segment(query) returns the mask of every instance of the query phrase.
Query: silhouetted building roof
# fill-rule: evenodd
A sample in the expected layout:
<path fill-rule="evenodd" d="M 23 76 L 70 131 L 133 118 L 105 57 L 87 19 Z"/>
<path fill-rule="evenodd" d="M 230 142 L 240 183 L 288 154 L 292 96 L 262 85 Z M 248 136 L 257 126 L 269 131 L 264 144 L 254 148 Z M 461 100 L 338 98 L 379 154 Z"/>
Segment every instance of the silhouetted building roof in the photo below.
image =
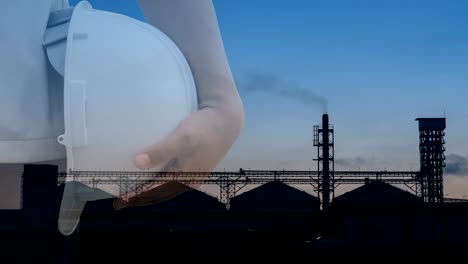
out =
<path fill-rule="evenodd" d="M 225 210 L 225 205 L 219 202 L 218 199 L 200 191 L 184 186 L 187 191 L 172 198 L 165 198 L 166 194 L 161 194 L 161 189 L 155 189 L 145 192 L 145 197 L 141 197 L 147 201 L 151 201 L 151 197 L 157 197 L 164 200 L 164 201 L 152 204 L 148 203 L 147 205 L 124 208 L 120 212 L 127 214 L 127 213 L 154 212 L 185 212 L 208 211 L 216 211 Z M 109 212 L 114 211 L 112 207 L 112 203 L 114 199 L 108 199 L 90 202 L 86 209 L 89 210 L 103 212 Z M 174 184 L 183 185 L 179 183 L 175 183 Z M 173 185 L 174 183 L 167 183 Z"/>
<path fill-rule="evenodd" d="M 381 181 L 373 181 L 352 191 L 346 193 L 334 199 L 332 206 L 335 208 L 350 208 L 363 207 L 367 208 L 370 207 L 374 208 L 387 207 L 404 208 L 423 204 L 423 200 L 419 197 L 401 189 Z"/>
<path fill-rule="evenodd" d="M 106 231 L 119 232 L 140 232 L 150 234 L 154 232 L 207 232 L 212 230 L 217 223 L 217 216 L 225 213 L 226 207 L 215 198 L 202 192 L 190 188 L 185 192 L 165 201 L 153 204 L 128 207 L 118 210 L 113 210 L 113 203 L 115 199 L 109 199 L 96 201 L 88 203 L 82 216 L 82 223 L 81 227 L 83 232 L 102 232 Z M 149 199 L 152 196 L 159 196 L 158 199 L 166 197 L 169 193 L 164 193 L 164 190 L 158 189 L 154 189 L 145 193 L 144 197 Z"/>
<path fill-rule="evenodd" d="M 225 211 L 226 206 L 218 201 L 218 199 L 200 191 L 192 189 L 173 198 L 159 203 L 139 207 L 127 208 L 122 210 L 127 211 L 138 211 L 142 210 L 146 211 L 169 212 L 186 212 L 209 211 Z"/>
<path fill-rule="evenodd" d="M 446 127 L 446 119 L 444 118 L 418 118 L 415 120 L 419 122 L 419 130 L 444 130 Z"/>
<path fill-rule="evenodd" d="M 230 204 L 230 209 L 233 211 L 253 211 L 257 212 L 274 211 L 316 211 L 320 210 L 320 203 L 319 199 L 305 192 L 289 186 L 280 182 L 270 182 L 259 187 L 231 199 Z"/>

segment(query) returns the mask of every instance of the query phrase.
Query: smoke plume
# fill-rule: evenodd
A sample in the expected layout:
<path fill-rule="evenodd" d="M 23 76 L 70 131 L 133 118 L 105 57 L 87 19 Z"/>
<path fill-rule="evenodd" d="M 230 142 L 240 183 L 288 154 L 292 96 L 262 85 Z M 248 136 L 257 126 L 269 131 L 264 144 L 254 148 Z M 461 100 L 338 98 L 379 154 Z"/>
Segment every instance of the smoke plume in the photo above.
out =
<path fill-rule="evenodd" d="M 446 164 L 445 173 L 448 174 L 458 176 L 468 176 L 468 157 L 464 157 L 460 155 L 454 154 L 448 154 L 446 160 Z"/>
<path fill-rule="evenodd" d="M 319 105 L 324 113 L 328 113 L 328 103 L 326 98 L 300 86 L 297 82 L 283 80 L 272 74 L 260 74 L 256 73 L 254 74 L 250 74 L 238 82 L 240 90 L 246 92 L 262 92 L 284 97 L 294 100 L 297 102 L 307 104 L 315 104 Z"/>

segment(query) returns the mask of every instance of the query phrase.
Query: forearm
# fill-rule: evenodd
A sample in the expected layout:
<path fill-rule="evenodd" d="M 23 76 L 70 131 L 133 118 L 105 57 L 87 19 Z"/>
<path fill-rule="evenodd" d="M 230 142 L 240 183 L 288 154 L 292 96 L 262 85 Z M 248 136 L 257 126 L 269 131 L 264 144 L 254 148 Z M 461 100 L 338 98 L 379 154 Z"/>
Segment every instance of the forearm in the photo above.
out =
<path fill-rule="evenodd" d="M 198 95 L 200 100 L 200 108 L 209 107 L 222 108 L 226 105 L 239 108 L 240 100 L 226 55 L 213 4 L 211 0 L 137 0 L 141 7 L 142 6 L 146 16 L 151 24 L 154 24 L 160 30 L 170 37 L 183 53 L 190 66 L 196 82 Z"/>
<path fill-rule="evenodd" d="M 196 83 L 200 110 L 212 116 L 209 124 L 189 122 L 197 126 L 212 126 L 206 133 L 211 133 L 210 137 L 215 141 L 219 141 L 218 149 L 222 149 L 227 144 L 232 144 L 239 134 L 244 122 L 243 106 L 236 87 L 226 55 L 214 7 L 211 0 L 138 0 L 149 22 L 170 37 L 183 53 L 190 66 Z"/>

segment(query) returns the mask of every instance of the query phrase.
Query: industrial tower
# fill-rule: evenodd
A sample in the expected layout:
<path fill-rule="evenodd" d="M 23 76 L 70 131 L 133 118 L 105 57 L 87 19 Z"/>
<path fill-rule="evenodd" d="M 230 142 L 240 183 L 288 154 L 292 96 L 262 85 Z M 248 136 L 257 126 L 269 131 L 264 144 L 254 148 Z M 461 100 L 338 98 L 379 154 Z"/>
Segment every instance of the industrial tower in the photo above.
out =
<path fill-rule="evenodd" d="M 421 195 L 425 202 L 434 204 L 444 202 L 443 183 L 443 169 L 445 166 L 445 154 L 444 156 L 445 147 L 444 146 L 445 142 L 444 138 L 445 134 L 446 122 L 445 118 L 420 118 L 416 119 L 419 123 L 419 140 L 420 162 L 420 189 Z"/>
<path fill-rule="evenodd" d="M 316 160 L 318 165 L 318 177 L 317 182 L 318 188 L 318 192 L 322 196 L 318 198 L 320 198 L 323 210 L 327 210 L 330 205 L 331 200 L 334 196 L 335 185 L 334 176 L 334 130 L 333 125 L 329 125 L 329 117 L 327 113 L 322 116 L 322 126 L 314 125 L 314 146 L 316 146 L 318 151 L 317 158 Z"/>
<path fill-rule="evenodd" d="M 335 189 L 338 185 L 346 185 L 365 184 L 371 181 L 383 181 L 389 184 L 404 185 L 416 194 L 423 198 L 425 202 L 435 204 L 445 202 L 466 202 L 465 200 L 455 199 L 444 199 L 443 186 L 443 175 L 445 143 L 444 139 L 446 124 L 445 118 L 418 118 L 420 139 L 419 144 L 421 166 L 419 171 L 334 171 L 334 126 L 329 124 L 329 116 L 324 113 L 321 125 L 314 126 L 313 144 L 317 149 L 317 170 L 297 171 L 243 170 L 227 172 L 179 172 L 175 171 L 167 172 L 140 172 L 72 171 L 58 174 L 58 183 L 62 184 L 72 180 L 93 188 L 100 188 L 100 186 L 109 185 L 113 188 L 118 188 L 120 198 L 128 198 L 128 194 L 138 194 L 146 191 L 158 185 L 173 181 L 188 185 L 193 184 L 203 184 L 218 185 L 220 192 L 220 199 L 229 209 L 230 199 L 234 197 L 247 185 L 259 185 L 274 181 L 295 185 L 297 184 L 312 185 L 321 201 L 322 209 L 328 209 L 334 197 Z M 35 171 L 31 168 L 25 166 L 23 179 L 28 179 L 34 174 L 44 174 L 42 170 Z M 32 203 L 27 202 L 24 198 L 23 207 L 28 208 L 37 207 Z M 23 193 L 30 193 L 30 187 L 26 182 L 23 186 Z"/>

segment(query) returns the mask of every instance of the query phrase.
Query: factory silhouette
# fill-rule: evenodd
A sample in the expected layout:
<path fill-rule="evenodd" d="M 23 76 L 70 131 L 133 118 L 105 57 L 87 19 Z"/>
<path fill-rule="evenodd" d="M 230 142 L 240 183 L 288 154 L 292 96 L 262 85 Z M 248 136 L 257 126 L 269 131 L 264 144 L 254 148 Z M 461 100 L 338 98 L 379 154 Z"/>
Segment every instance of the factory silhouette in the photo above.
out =
<path fill-rule="evenodd" d="M 57 220 L 64 188 L 63 181 L 70 174 L 59 173 L 57 166 L 43 165 L 25 165 L 22 182 L 22 210 L 0 210 L 0 233 L 4 252 L 14 260 L 54 263 L 79 263 L 102 260 L 106 263 L 114 263 L 129 259 L 136 261 L 146 259 L 150 256 L 206 259 L 215 258 L 244 259 L 276 257 L 301 258 L 308 261 L 322 258 L 339 259 L 343 256 L 399 256 L 412 255 L 421 259 L 435 257 L 468 255 L 468 201 L 444 198 L 443 185 L 445 118 L 417 118 L 419 126 L 420 171 L 334 171 L 334 128 L 329 123 L 329 116 L 324 114 L 321 126 L 314 126 L 314 145 L 317 149 L 317 171 L 262 171 L 216 172 L 197 178 L 197 173 L 155 173 L 153 182 L 157 184 L 216 184 L 220 190 L 219 199 L 194 189 L 167 201 L 151 205 L 114 210 L 113 199 L 88 202 L 82 215 L 78 231 L 66 238 L 57 231 Z M 96 189 L 101 184 L 119 184 L 121 195 L 144 186 L 149 177 L 114 173 L 105 179 L 105 172 L 74 172 L 77 181 Z M 339 184 L 360 184 L 358 188 L 336 197 L 334 190 Z M 287 184 L 306 184 L 314 186 L 317 196 L 299 190 Z M 238 194 L 243 187 L 250 184 L 258 184 L 257 188 Z M 394 185 L 406 185 L 410 192 Z"/>

